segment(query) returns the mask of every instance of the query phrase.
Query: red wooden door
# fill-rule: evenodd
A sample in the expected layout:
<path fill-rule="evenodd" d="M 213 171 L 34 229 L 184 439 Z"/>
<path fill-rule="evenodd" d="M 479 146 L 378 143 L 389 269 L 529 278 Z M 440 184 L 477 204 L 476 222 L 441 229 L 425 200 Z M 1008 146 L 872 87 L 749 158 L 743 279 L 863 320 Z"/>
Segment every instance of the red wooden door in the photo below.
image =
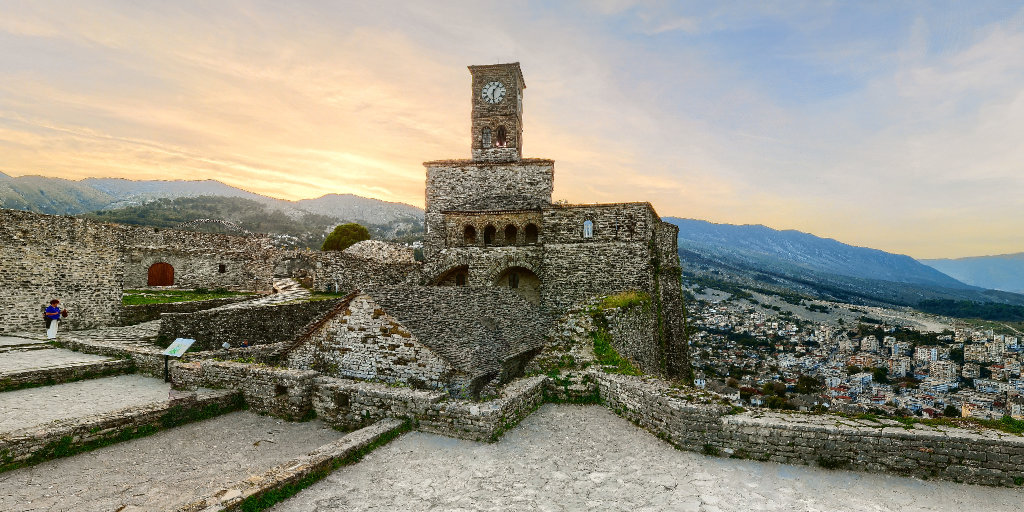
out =
<path fill-rule="evenodd" d="M 172 265 L 163 262 L 159 262 L 152 265 L 148 271 L 148 286 L 172 286 L 174 283 L 174 269 Z"/>

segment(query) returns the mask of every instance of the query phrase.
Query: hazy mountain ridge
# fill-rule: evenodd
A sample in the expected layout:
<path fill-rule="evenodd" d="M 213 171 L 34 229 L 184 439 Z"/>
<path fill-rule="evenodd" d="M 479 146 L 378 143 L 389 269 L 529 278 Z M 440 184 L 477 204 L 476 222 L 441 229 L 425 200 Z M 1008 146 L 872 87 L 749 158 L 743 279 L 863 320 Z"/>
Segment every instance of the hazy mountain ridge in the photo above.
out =
<path fill-rule="evenodd" d="M 1024 253 L 1009 254 L 951 259 L 922 259 L 921 262 L 957 279 L 971 285 L 1018 293 L 1024 293 Z"/>
<path fill-rule="evenodd" d="M 847 302 L 905 305 L 915 305 L 924 300 L 959 300 L 1024 304 L 1024 295 L 984 289 L 965 284 L 907 256 L 888 253 L 879 250 L 853 246 L 793 230 L 781 231 L 761 226 L 740 226 L 669 217 L 664 219 L 680 227 L 679 243 L 684 271 L 696 277 L 702 276 L 730 281 L 742 286 L 789 290 L 812 296 Z"/>
<path fill-rule="evenodd" d="M 415 206 L 352 195 L 328 194 L 318 198 L 291 201 L 273 198 L 230 186 L 215 180 L 132 180 L 117 178 L 87 178 L 80 181 L 34 176 L 11 177 L 0 172 L 0 207 L 52 214 L 78 214 L 145 204 L 160 199 L 209 196 L 237 198 L 252 200 L 297 219 L 307 214 L 318 214 L 342 220 L 378 225 L 401 223 L 408 227 L 422 223 L 423 211 Z"/>

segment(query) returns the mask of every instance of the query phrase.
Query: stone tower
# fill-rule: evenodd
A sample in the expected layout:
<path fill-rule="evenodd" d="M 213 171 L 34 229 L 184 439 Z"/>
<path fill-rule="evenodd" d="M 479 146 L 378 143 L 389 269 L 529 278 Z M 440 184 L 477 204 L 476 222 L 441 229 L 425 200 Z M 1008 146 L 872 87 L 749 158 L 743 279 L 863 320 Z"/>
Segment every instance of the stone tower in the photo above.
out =
<path fill-rule="evenodd" d="M 525 84 L 519 63 L 468 66 L 472 76 L 472 109 L 471 122 L 472 144 L 472 159 L 476 161 L 499 162 L 511 162 L 520 160 L 522 156 L 522 133 L 523 129 L 522 100 Z"/>

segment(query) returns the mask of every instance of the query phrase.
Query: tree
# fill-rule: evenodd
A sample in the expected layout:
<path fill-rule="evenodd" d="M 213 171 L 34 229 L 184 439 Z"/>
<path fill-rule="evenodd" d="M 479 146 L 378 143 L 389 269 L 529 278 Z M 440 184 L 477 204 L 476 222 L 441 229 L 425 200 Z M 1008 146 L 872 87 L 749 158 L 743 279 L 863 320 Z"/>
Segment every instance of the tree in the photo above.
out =
<path fill-rule="evenodd" d="M 960 417 L 961 415 L 960 411 L 953 405 L 947 405 L 943 411 L 943 416 L 948 417 Z"/>
<path fill-rule="evenodd" d="M 814 393 L 820 391 L 823 387 L 822 383 L 813 377 L 805 375 L 800 375 L 797 380 L 796 389 L 798 393 L 807 394 Z"/>
<path fill-rule="evenodd" d="M 370 234 L 366 227 L 356 223 L 348 223 L 337 226 L 325 239 L 322 246 L 323 251 L 333 250 L 338 252 L 346 249 L 355 243 L 370 239 Z"/>
<path fill-rule="evenodd" d="M 860 367 L 853 365 L 851 365 L 846 368 L 847 373 L 851 375 L 859 373 L 862 371 Z"/>
<path fill-rule="evenodd" d="M 883 384 L 889 383 L 888 374 L 888 368 L 884 367 L 876 367 L 871 370 L 873 377 L 873 381 Z"/>

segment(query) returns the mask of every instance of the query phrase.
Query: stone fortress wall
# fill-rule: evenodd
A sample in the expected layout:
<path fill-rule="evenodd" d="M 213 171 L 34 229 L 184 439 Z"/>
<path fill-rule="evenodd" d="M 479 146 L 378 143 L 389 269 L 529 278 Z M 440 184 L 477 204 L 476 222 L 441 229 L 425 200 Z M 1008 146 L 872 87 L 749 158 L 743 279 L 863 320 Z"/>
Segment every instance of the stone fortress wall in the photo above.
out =
<path fill-rule="evenodd" d="M 125 277 L 125 257 L 121 248 L 127 229 L 122 226 L 96 223 L 70 217 L 43 215 L 15 210 L 0 209 L 0 295 L 0 331 L 41 330 L 44 326 L 42 310 L 52 298 L 58 298 L 71 313 L 66 322 L 70 328 L 85 328 L 109 324 L 120 315 L 122 290 Z"/>
<path fill-rule="evenodd" d="M 148 271 L 153 264 L 162 262 L 170 264 L 174 269 L 174 286 L 191 289 L 200 288 L 270 292 L 273 280 L 273 261 L 278 253 L 265 236 L 241 236 L 196 232 L 171 229 L 132 226 L 127 229 L 123 247 L 126 255 L 125 289 L 145 288 L 148 284 Z"/>

